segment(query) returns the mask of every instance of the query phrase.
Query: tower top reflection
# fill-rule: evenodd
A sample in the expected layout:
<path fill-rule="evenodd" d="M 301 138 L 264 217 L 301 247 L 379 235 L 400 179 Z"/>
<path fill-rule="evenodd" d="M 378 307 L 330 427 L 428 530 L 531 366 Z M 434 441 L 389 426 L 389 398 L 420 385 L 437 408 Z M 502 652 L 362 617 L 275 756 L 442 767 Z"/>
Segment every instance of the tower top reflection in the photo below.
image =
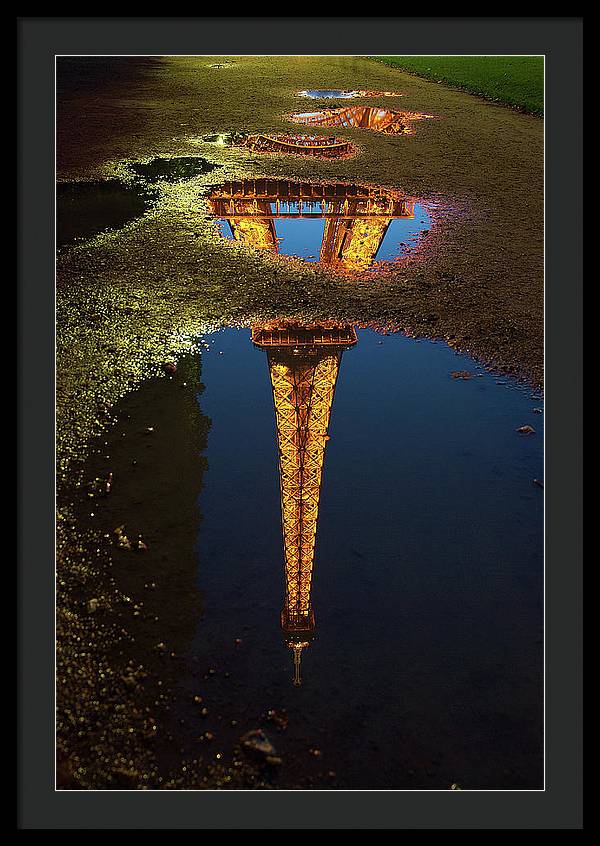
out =
<path fill-rule="evenodd" d="M 356 344 L 357 339 L 354 327 L 334 322 L 308 323 L 280 320 L 253 326 L 251 339 L 256 346 L 266 350 L 274 400 L 279 459 L 281 506 L 285 567 L 285 600 L 281 615 L 281 625 L 287 645 L 292 649 L 294 662 L 294 686 L 301 683 L 300 667 L 302 651 L 311 645 L 315 630 L 315 618 L 311 600 L 311 589 L 322 472 L 332 404 L 343 351 Z"/>

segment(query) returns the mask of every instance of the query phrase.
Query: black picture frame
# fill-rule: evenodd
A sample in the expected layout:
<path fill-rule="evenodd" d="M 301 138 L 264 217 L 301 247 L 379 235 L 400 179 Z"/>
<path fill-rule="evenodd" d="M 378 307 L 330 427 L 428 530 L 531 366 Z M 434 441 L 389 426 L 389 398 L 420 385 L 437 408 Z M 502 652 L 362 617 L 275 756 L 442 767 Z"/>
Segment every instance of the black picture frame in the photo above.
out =
<path fill-rule="evenodd" d="M 581 630 L 579 625 L 582 593 L 581 501 L 582 297 L 582 18 L 48 18 L 17 18 L 19 87 L 19 570 L 19 792 L 18 827 L 22 829 L 195 829 L 368 829 L 435 828 L 498 829 L 517 828 L 564 829 L 581 828 Z M 417 791 L 287 792 L 57 792 L 54 788 L 54 80 L 55 54 L 291 54 L 390 55 L 407 51 L 414 54 L 545 54 L 546 215 L 545 291 L 546 355 L 546 533 L 545 562 L 546 644 L 545 705 L 546 785 L 544 791 L 421 792 Z"/>

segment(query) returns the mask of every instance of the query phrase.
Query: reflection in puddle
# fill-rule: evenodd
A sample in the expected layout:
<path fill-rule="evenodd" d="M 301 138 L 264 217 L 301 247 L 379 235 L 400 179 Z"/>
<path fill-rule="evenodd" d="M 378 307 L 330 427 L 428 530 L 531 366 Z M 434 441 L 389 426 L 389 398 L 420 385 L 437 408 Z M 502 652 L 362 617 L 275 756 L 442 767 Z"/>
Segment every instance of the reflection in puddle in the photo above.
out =
<path fill-rule="evenodd" d="M 344 139 L 319 135 L 314 135 L 290 133 L 256 133 L 252 134 L 237 132 L 228 132 L 224 133 L 213 133 L 201 137 L 204 142 L 227 147 L 245 147 L 256 153 L 292 154 L 290 155 L 329 159 L 347 158 L 356 154 L 357 150 L 354 144 Z"/>
<path fill-rule="evenodd" d="M 220 166 L 200 157 L 175 157 L 173 158 L 156 158 L 146 162 L 135 162 L 129 164 L 129 168 L 132 172 L 146 181 L 151 183 L 162 181 L 171 183 L 192 178 L 210 172 Z"/>
<path fill-rule="evenodd" d="M 321 263 L 340 272 L 360 272 L 384 269 L 384 264 L 407 255 L 414 247 L 420 235 L 429 231 L 431 219 L 423 206 L 397 192 L 353 185 L 300 183 L 284 180 L 259 179 L 228 182 L 213 191 L 208 198 L 211 212 L 218 220 L 221 235 L 253 248 L 278 255 L 285 255 Z"/>
<path fill-rule="evenodd" d="M 383 91 L 361 90 L 313 89 L 311 90 L 305 90 L 298 92 L 298 96 L 314 99 L 350 99 L 360 97 L 366 97 L 389 96 L 391 97 L 404 96 L 403 94 L 397 92 Z"/>
<path fill-rule="evenodd" d="M 341 138 L 310 135 L 283 134 L 259 134 L 249 135 L 242 144 L 253 152 L 262 153 L 279 153 L 320 158 L 346 158 L 356 154 L 356 148 L 352 143 Z"/>
<path fill-rule="evenodd" d="M 312 761 L 307 746 L 323 750 L 322 765 L 338 773 L 340 788 L 446 788 L 454 782 L 470 789 L 538 785 L 540 724 L 542 537 L 543 496 L 531 481 L 542 474 L 542 437 L 524 438 L 514 428 L 533 417 L 530 389 L 513 384 L 497 385 L 498 378 L 443 344 L 380 333 L 335 321 L 303 323 L 282 316 L 246 329 L 227 329 L 206 337 L 199 408 L 211 421 L 198 527 L 198 577 L 205 605 L 191 649 L 193 676 L 181 691 L 187 700 L 200 691 L 209 712 L 200 725 L 213 733 L 224 755 L 245 731 L 263 727 L 293 773 Z M 286 716 L 286 732 L 274 735 L 276 723 L 265 716 L 273 709 Z M 452 379 L 455 370 L 472 372 L 471 380 Z M 198 734 L 198 716 L 190 729 Z"/>
<path fill-rule="evenodd" d="M 87 239 L 95 236 L 102 232 L 119 229 L 144 214 L 152 199 L 152 194 L 135 185 L 129 185 L 115 179 L 105 181 L 58 183 L 56 193 L 56 212 L 57 216 L 56 235 L 56 247 L 63 247 L 79 239 Z"/>
<path fill-rule="evenodd" d="M 302 324 L 281 320 L 253 326 L 252 342 L 258 347 L 266 350 L 274 400 L 279 458 L 281 509 L 284 549 L 286 594 L 281 617 L 281 625 L 287 645 L 293 650 L 294 668 L 294 686 L 301 684 L 300 667 L 302 649 L 309 647 L 315 631 L 315 619 L 311 599 L 311 588 L 323 464 L 332 404 L 343 351 L 356 344 L 357 338 L 354 328 L 335 323 Z"/>
<path fill-rule="evenodd" d="M 414 121 L 431 118 L 431 115 L 413 112 L 399 112 L 377 107 L 355 106 L 349 106 L 336 109 L 324 109 L 318 112 L 296 113 L 291 115 L 290 119 L 297 123 L 315 126 L 361 128 L 393 135 L 413 135 L 415 130 L 412 125 Z"/>

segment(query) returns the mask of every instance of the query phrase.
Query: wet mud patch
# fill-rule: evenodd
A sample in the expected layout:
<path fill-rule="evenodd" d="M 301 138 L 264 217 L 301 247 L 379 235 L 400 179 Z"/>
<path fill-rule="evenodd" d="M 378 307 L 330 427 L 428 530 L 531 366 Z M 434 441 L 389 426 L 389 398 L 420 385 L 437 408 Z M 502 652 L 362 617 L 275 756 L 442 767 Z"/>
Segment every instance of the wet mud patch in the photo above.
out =
<path fill-rule="evenodd" d="M 354 274 L 381 272 L 412 253 L 431 227 L 430 214 L 422 203 L 397 191 L 346 184 L 322 184 L 270 179 L 249 179 L 227 182 L 213 190 L 208 197 L 209 210 L 216 220 L 221 236 L 244 246 L 273 255 L 322 264 L 335 272 Z"/>
<path fill-rule="evenodd" d="M 171 765 L 176 726 L 169 714 L 171 690 L 175 675 L 181 671 L 181 654 L 193 634 L 202 601 L 196 586 L 194 544 L 199 513 L 197 501 L 206 465 L 201 453 L 211 423 L 198 409 L 196 397 L 202 389 L 198 356 L 186 356 L 168 372 L 168 378 L 155 378 L 125 397 L 111 410 L 107 432 L 91 441 L 89 455 L 81 469 L 80 481 L 73 503 L 65 506 L 72 511 L 73 528 L 85 539 L 81 547 L 91 546 L 99 571 L 89 572 L 78 555 L 59 554 L 58 563 L 60 592 L 70 613 L 58 619 L 58 735 L 62 756 L 62 788 L 160 787 Z M 83 628 L 88 645 L 88 658 L 76 681 L 69 668 L 78 661 L 70 636 L 73 625 Z M 180 448 L 166 460 L 174 440 Z M 95 720 L 104 728 L 99 735 L 95 729 Z M 71 683 L 59 683 L 65 676 Z"/>
<path fill-rule="evenodd" d="M 145 213 L 152 203 L 155 196 L 152 192 L 137 185 L 128 184 L 116 179 L 102 181 L 58 183 L 56 195 L 57 207 L 57 216 L 56 239 L 58 248 L 64 247 L 80 240 L 87 240 L 103 232 L 117 230 L 122 228 Z"/>
<path fill-rule="evenodd" d="M 187 180 L 209 173 L 222 165 L 210 162 L 206 158 L 191 156 L 193 157 L 155 158 L 147 162 L 135 162 L 128 165 L 129 170 L 138 177 L 151 184 L 161 181 L 171 183 Z"/>
<path fill-rule="evenodd" d="M 366 129 L 390 135 L 413 135 L 415 131 L 413 123 L 420 120 L 432 118 L 434 116 L 422 113 L 402 111 L 395 111 L 378 107 L 356 106 L 350 106 L 334 109 L 325 109 L 313 112 L 297 113 L 290 115 L 290 120 L 296 123 L 314 126 L 356 128 Z"/>
<path fill-rule="evenodd" d="M 298 92 L 298 96 L 313 99 L 350 99 L 362 97 L 370 97 L 385 96 L 394 97 L 405 96 L 401 93 L 388 91 L 358 90 L 320 89 L 309 89 Z"/>

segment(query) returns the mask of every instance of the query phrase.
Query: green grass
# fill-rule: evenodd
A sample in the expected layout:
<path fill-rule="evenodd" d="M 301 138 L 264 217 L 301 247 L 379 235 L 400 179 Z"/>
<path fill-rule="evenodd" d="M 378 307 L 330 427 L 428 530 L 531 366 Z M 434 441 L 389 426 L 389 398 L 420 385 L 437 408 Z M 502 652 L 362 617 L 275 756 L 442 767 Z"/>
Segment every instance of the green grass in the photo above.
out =
<path fill-rule="evenodd" d="M 542 56 L 377 56 L 372 58 L 422 77 L 457 87 L 490 100 L 503 103 L 537 115 L 543 115 L 543 67 L 544 61 Z"/>

